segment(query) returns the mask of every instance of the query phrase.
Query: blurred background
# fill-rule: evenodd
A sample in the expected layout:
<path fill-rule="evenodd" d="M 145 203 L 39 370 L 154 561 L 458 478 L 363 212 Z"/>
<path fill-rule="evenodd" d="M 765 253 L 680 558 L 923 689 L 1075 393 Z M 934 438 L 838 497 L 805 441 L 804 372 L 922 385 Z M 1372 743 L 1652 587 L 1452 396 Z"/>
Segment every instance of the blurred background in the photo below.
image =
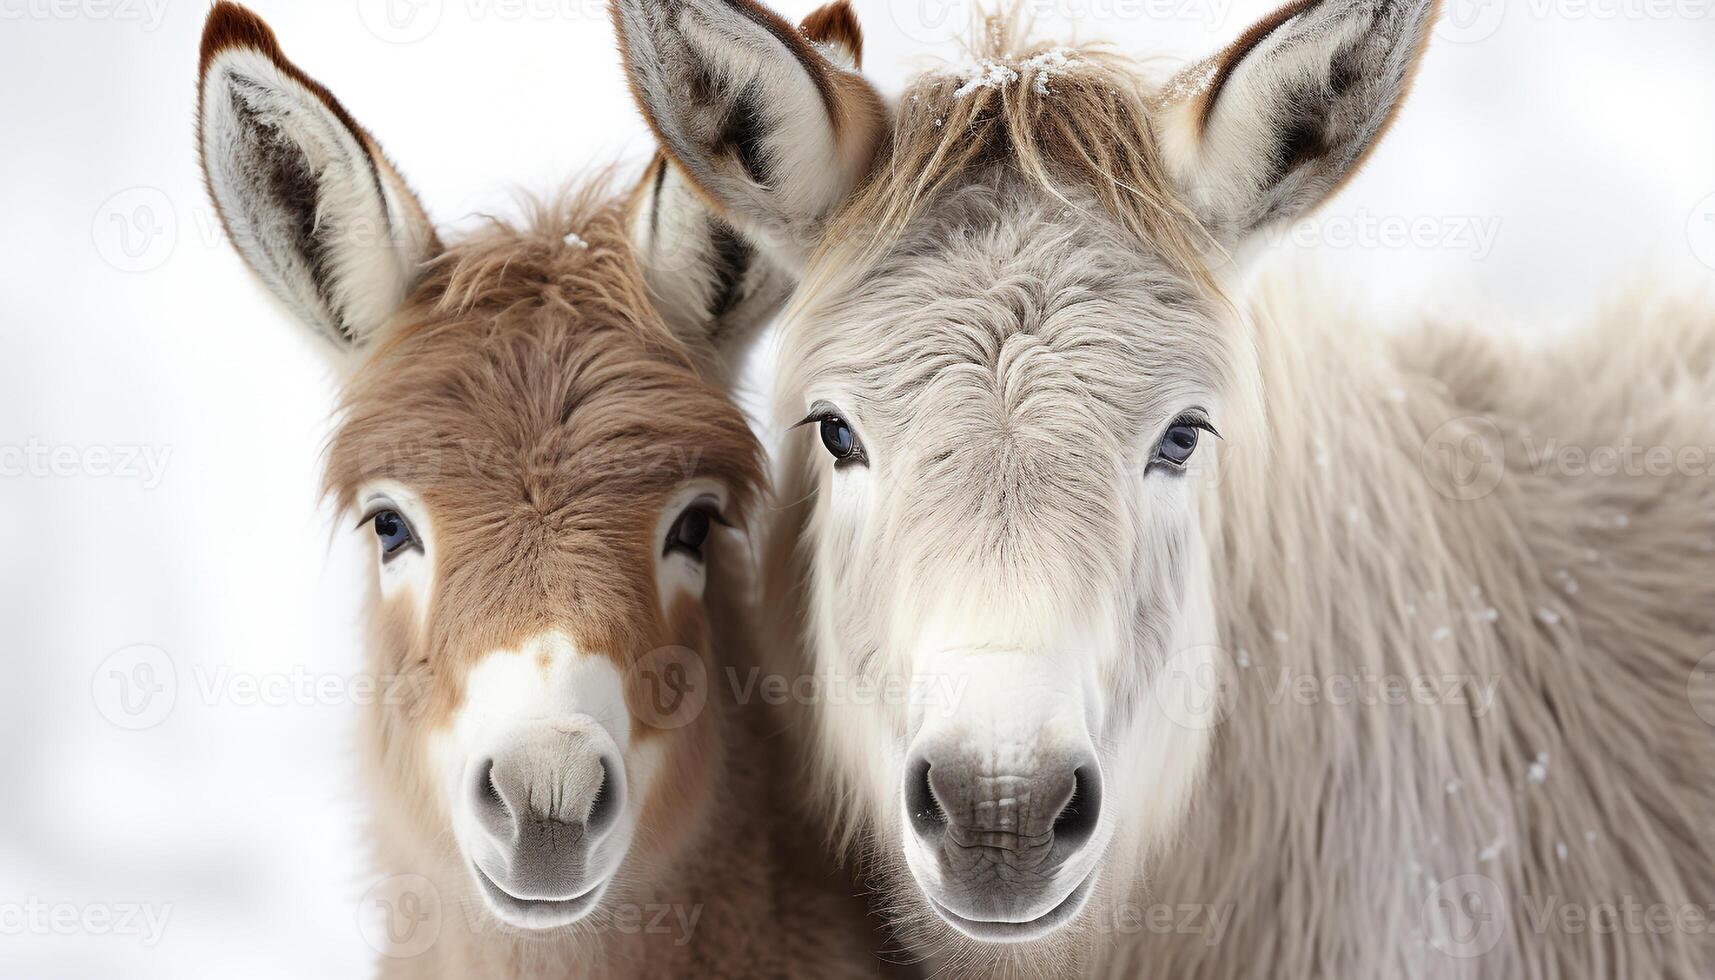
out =
<path fill-rule="evenodd" d="M 252 279 L 226 244 L 200 186 L 193 145 L 194 79 L 203 0 L 0 0 L 0 221 L 0 744 L 0 977 L 364 976 L 373 972 L 376 871 L 368 861 L 353 736 L 363 701 L 358 625 L 367 542 L 329 519 L 316 488 L 334 390 L 320 353 Z M 1678 289 L 1715 286 L 1715 0 L 1451 0 L 1409 102 L 1382 150 L 1334 202 L 1278 242 L 1386 328 L 1434 310 L 1544 343 L 1631 283 Z M 513 214 L 515 192 L 550 190 L 584 169 L 618 160 L 639 169 L 652 146 L 625 88 L 602 0 L 254 0 L 296 62 L 329 86 L 397 161 L 442 227 L 455 232 L 479 212 Z M 1104 40 L 1175 63 L 1219 48 L 1272 5 L 1264 0 L 1021 0 L 1045 37 Z M 940 58 L 957 60 L 973 0 L 858 0 L 870 73 L 886 91 Z M 775 6 L 796 20 L 816 4 L 781 0 Z"/>

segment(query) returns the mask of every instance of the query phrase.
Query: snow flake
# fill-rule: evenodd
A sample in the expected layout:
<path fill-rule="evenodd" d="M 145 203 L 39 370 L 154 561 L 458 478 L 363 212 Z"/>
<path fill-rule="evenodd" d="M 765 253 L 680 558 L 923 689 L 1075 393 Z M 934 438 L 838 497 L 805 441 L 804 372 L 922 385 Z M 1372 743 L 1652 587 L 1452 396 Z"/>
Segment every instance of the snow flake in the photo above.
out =
<path fill-rule="evenodd" d="M 589 243 L 575 232 L 567 232 L 563 239 L 564 243 L 568 246 L 581 249 L 589 249 Z"/>
<path fill-rule="evenodd" d="M 1452 638 L 1453 632 L 1450 627 L 1443 625 L 1435 630 L 1431 635 L 1431 640 L 1435 642 L 1444 642 Z"/>
<path fill-rule="evenodd" d="M 1491 842 L 1478 853 L 1477 858 L 1480 862 L 1491 862 L 1496 860 L 1506 845 L 1504 839 L 1498 838 Z"/>
<path fill-rule="evenodd" d="M 1063 74 L 1078 66 L 1078 62 L 1068 55 L 1067 49 L 1056 47 L 1031 57 L 1023 62 L 1023 67 L 1036 73 L 1032 89 L 1039 95 L 1050 95 L 1049 83 L 1053 74 Z"/>
<path fill-rule="evenodd" d="M 1240 647 L 1237 652 L 1237 663 L 1240 668 L 1248 668 L 1251 664 L 1250 656 L 1247 649 Z"/>
<path fill-rule="evenodd" d="M 1536 758 L 1529 766 L 1527 770 L 1527 780 L 1533 784 L 1540 784 L 1546 781 L 1548 774 L 1549 755 L 1545 752 L 1537 754 Z"/>
<path fill-rule="evenodd" d="M 1556 625 L 1561 622 L 1561 617 L 1559 613 L 1552 609 L 1546 608 L 1539 608 L 1536 612 L 1536 618 L 1545 625 L 1550 626 Z"/>
<path fill-rule="evenodd" d="M 1456 794 L 1460 791 L 1462 784 L 1460 780 L 1456 779 L 1451 779 L 1445 785 L 1445 792 L 1450 795 Z"/>
<path fill-rule="evenodd" d="M 985 60 L 967 70 L 964 82 L 954 93 L 954 98 L 962 98 L 982 89 L 1001 88 L 1017 80 L 1018 74 L 1013 68 L 999 62 Z"/>
<path fill-rule="evenodd" d="M 1563 842 L 1556 842 L 1556 852 L 1558 859 L 1562 862 L 1566 861 L 1568 856 L 1568 846 Z"/>

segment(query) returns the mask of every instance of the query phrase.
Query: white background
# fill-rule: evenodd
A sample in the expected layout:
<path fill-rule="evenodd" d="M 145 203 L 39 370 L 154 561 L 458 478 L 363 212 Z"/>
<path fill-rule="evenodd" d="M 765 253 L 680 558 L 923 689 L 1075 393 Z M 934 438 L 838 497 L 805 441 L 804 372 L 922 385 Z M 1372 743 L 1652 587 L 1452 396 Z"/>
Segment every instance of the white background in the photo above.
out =
<path fill-rule="evenodd" d="M 362 894 L 378 878 L 364 856 L 363 795 L 352 766 L 353 697 L 290 688 L 295 681 L 350 677 L 360 669 L 357 616 L 366 541 L 332 522 L 317 498 L 317 470 L 333 392 L 318 352 L 249 277 L 222 240 L 199 185 L 192 135 L 197 38 L 206 4 L 189 0 L 0 0 L 0 454 L 0 599 L 0 976 L 13 977 L 366 976 L 376 959 L 358 925 Z M 1388 326 L 1449 308 L 1544 342 L 1626 284 L 1644 280 L 1681 288 L 1715 283 L 1715 0 L 1462 0 L 1432 46 L 1409 105 L 1366 171 L 1287 249 L 1312 253 L 1322 276 Z M 507 211 L 515 189 L 543 191 L 597 163 L 640 164 L 651 147 L 626 91 L 599 0 L 257 0 L 290 54 L 379 136 L 444 228 L 458 228 L 475 211 Z M 1181 59 L 1219 47 L 1267 8 L 1261 0 L 1026 0 L 1047 36 L 1111 39 L 1130 51 Z M 967 0 L 860 0 L 872 74 L 889 91 L 931 55 L 958 57 L 946 38 L 968 21 Z M 64 924 L 29 909 L 47 903 L 98 917 L 146 904 L 167 923 L 158 937 Z M 114 670 L 142 682 L 151 668 L 158 696 L 141 715 L 126 715 Z M 100 452 L 148 452 L 162 471 L 107 474 Z M 71 464 L 23 465 L 18 452 L 68 448 Z M 246 680 L 286 684 L 282 703 L 255 703 Z M 136 732 L 113 722 L 159 721 Z M 780 3 L 795 18 L 812 3 Z"/>

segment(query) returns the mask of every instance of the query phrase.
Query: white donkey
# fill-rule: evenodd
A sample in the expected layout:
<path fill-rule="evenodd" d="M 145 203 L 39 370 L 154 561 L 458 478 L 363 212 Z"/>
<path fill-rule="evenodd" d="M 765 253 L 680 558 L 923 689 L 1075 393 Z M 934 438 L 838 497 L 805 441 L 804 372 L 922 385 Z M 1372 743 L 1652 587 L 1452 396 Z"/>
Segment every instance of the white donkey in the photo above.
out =
<path fill-rule="evenodd" d="M 1715 481 L 1694 460 L 1715 445 L 1715 324 L 1706 309 L 1659 302 L 1615 315 L 1547 357 L 1439 326 L 1390 339 L 1277 285 L 1241 304 L 1230 302 L 1264 233 L 1326 200 L 1375 147 L 1406 93 L 1438 12 L 1434 0 L 1300 0 L 1256 25 L 1218 55 L 1162 82 L 1105 49 L 1024 46 L 1003 17 L 984 25 L 972 67 L 920 76 L 885 111 L 854 69 L 855 29 L 838 50 L 807 44 L 750 0 L 619 0 L 617 20 L 639 102 L 684 175 L 800 287 L 784 318 L 777 405 L 787 432 L 767 577 L 782 629 L 782 669 L 807 671 L 825 694 L 807 716 L 817 783 L 839 842 L 855 846 L 912 948 L 955 970 L 1155 977 L 1708 977 L 1715 968 L 1715 737 L 1715 676 L 1695 670 L 1715 627 Z M 1603 478 L 1541 461 L 1552 447 L 1653 447 L 1651 468 Z"/>
<path fill-rule="evenodd" d="M 681 305 L 676 338 L 653 309 L 630 243 L 629 204 L 594 187 L 543 208 L 529 227 L 501 227 L 443 246 L 416 199 L 370 137 L 326 90 L 286 59 L 269 27 L 246 9 L 221 2 L 208 14 L 200 64 L 199 149 L 210 192 L 236 249 L 282 301 L 335 346 L 347 375 L 326 474 L 328 493 L 376 544 L 367 646 L 379 696 L 363 728 L 375 800 L 378 858 L 391 877 L 380 896 L 413 918 L 388 924 L 386 976 L 560 978 L 579 976 L 860 977 L 876 973 L 869 922 L 795 841 L 793 818 L 756 711 L 740 712 L 716 681 L 725 656 L 744 649 L 740 609 L 748 568 L 720 525 L 741 519 L 758 488 L 759 450 L 740 413 L 695 366 L 689 348 L 763 288 L 732 263 L 711 219 L 685 211 L 657 265 L 685 279 L 679 293 L 706 297 L 702 314 Z"/>

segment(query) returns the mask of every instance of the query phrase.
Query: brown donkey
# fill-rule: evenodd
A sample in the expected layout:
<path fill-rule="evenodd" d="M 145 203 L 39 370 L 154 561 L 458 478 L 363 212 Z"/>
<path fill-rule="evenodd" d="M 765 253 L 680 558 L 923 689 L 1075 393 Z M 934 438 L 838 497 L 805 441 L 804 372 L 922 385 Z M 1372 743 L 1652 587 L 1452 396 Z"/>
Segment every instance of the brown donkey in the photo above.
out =
<path fill-rule="evenodd" d="M 337 347 L 348 371 L 326 475 L 328 493 L 377 543 L 369 614 L 369 667 L 388 696 L 366 718 L 382 868 L 409 879 L 434 932 L 389 950 L 384 975 L 467 977 L 872 975 L 864 919 L 789 845 L 769 752 L 716 673 L 741 621 L 745 565 L 731 533 L 758 494 L 760 453 L 744 421 L 691 351 L 728 311 L 759 292 L 714 219 L 680 220 L 671 230 L 676 269 L 686 278 L 670 327 L 655 313 L 629 240 L 636 208 L 593 189 L 541 208 L 526 228 L 495 226 L 463 242 L 444 246 L 398 172 L 332 95 L 286 59 L 269 27 L 244 8 L 221 2 L 209 13 L 200 53 L 199 148 L 209 190 L 235 247 L 278 297 Z M 700 325 L 684 297 L 706 296 Z"/>

